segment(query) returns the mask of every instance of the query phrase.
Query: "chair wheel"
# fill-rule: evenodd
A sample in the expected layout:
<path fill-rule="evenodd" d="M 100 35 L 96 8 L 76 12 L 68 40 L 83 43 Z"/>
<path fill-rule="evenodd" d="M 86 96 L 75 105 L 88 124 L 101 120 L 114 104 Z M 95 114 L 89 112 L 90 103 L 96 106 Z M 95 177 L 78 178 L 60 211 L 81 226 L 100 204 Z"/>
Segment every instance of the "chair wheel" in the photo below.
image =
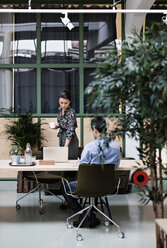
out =
<path fill-rule="evenodd" d="M 70 229 L 74 227 L 73 226 L 71 223 L 67 223 L 66 226 L 69 230 Z"/>
<path fill-rule="evenodd" d="M 42 216 L 45 212 L 44 209 L 40 209 L 39 211 Z"/>
<path fill-rule="evenodd" d="M 20 209 L 21 207 L 18 203 L 16 206 L 16 209 Z"/>
<path fill-rule="evenodd" d="M 105 221 L 104 224 L 107 228 L 110 224 L 108 221 Z"/>
<path fill-rule="evenodd" d="M 81 234 L 77 234 L 76 238 L 78 242 L 79 241 L 82 241 L 83 240 L 83 236 Z"/>
<path fill-rule="evenodd" d="M 124 232 L 118 232 L 118 237 L 120 238 L 124 238 L 125 236 Z"/>

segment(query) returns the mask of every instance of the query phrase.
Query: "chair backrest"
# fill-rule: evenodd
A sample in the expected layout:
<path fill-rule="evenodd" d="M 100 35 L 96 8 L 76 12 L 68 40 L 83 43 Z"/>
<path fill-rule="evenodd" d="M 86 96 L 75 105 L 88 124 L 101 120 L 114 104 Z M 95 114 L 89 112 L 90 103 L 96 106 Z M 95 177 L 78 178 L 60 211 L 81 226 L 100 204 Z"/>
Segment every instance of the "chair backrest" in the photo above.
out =
<path fill-rule="evenodd" d="M 101 165 L 97 164 L 80 164 L 78 172 L 77 185 L 76 192 L 74 193 L 80 196 L 93 197 L 98 197 L 107 195 L 112 194 L 115 190 L 115 171 L 114 167 L 116 167 L 112 164 L 105 164 Z"/>

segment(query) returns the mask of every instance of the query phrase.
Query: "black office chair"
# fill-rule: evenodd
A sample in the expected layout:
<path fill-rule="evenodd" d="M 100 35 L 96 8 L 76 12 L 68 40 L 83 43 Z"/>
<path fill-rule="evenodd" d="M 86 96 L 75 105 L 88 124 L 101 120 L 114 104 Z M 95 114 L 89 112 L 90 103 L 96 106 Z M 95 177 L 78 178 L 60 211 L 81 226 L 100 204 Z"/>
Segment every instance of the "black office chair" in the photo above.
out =
<path fill-rule="evenodd" d="M 75 192 L 67 192 L 66 189 L 66 182 L 68 185 L 68 181 L 66 179 L 62 178 L 62 182 L 66 193 L 67 194 L 73 197 L 78 198 L 85 197 L 90 198 L 90 204 L 82 210 L 71 216 L 67 219 L 67 228 L 71 228 L 74 226 L 68 221 L 72 218 L 79 214 L 81 214 L 86 211 L 86 213 L 84 217 L 77 228 L 76 229 L 76 238 L 78 241 L 83 240 L 83 239 L 82 235 L 78 233 L 79 229 L 83 222 L 89 214 L 90 210 L 94 208 L 95 210 L 105 217 L 105 225 L 108 226 L 108 222 L 110 222 L 114 224 L 118 229 L 118 235 L 120 238 L 124 238 L 124 233 L 120 231 L 120 227 L 109 217 L 96 206 L 95 199 L 99 197 L 104 197 L 111 194 L 117 194 L 117 193 L 119 189 L 120 180 L 118 181 L 117 186 L 116 188 L 115 185 L 115 172 L 114 165 L 110 164 L 99 165 L 81 164 L 79 167 L 77 183 L 77 187 Z"/>
<path fill-rule="evenodd" d="M 62 173 L 60 172 L 61 173 L 56 172 L 56 174 L 50 174 L 47 172 L 43 172 L 44 171 L 40 172 L 23 172 L 23 177 L 32 182 L 32 181 L 36 183 L 36 185 L 33 189 L 23 196 L 19 198 L 16 202 L 16 208 L 19 209 L 22 207 L 18 204 L 19 201 L 37 190 L 39 194 L 39 210 L 40 214 L 44 214 L 43 201 L 41 194 L 42 190 L 47 193 L 56 197 L 60 199 L 62 202 L 63 204 L 63 199 L 57 195 L 56 195 L 42 186 L 42 184 L 46 184 L 45 183 L 49 184 L 53 184 L 57 182 L 60 182 L 62 177 Z"/>
<path fill-rule="evenodd" d="M 103 197 L 99 197 L 95 198 L 95 204 L 97 207 L 100 206 L 103 213 L 105 213 L 105 209 L 106 210 L 109 218 L 112 219 L 112 217 L 109 205 L 107 196 Z M 82 208 L 84 208 L 87 206 L 85 205 L 90 205 L 90 199 L 91 201 L 90 197 L 86 197 L 83 203 L 82 199 L 83 201 L 83 198 L 80 199 L 80 203 L 82 204 Z M 105 226 L 109 226 L 110 224 L 113 225 L 113 223 L 111 222 L 107 222 L 106 220 L 105 225 Z"/>

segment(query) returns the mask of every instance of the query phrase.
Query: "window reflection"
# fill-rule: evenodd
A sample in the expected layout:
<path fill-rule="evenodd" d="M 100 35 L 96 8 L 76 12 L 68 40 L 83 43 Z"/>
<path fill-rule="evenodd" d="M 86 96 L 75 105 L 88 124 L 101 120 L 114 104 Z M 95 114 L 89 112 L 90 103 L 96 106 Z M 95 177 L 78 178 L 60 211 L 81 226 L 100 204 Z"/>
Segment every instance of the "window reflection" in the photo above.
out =
<path fill-rule="evenodd" d="M 36 69 L 14 69 L 14 108 L 16 112 L 22 113 L 27 112 L 36 113 L 37 107 L 37 96 L 36 73 Z"/>
<path fill-rule="evenodd" d="M 42 113 L 57 113 L 59 105 L 58 100 L 59 94 L 62 89 L 67 88 L 71 93 L 71 104 L 72 108 L 74 108 L 77 114 L 79 111 L 79 76 L 78 69 L 74 68 L 66 69 L 53 69 L 49 68 L 47 69 L 43 69 L 42 72 L 42 95 L 41 99 L 42 103 Z"/>
<path fill-rule="evenodd" d="M 103 56 L 105 52 L 110 50 L 115 49 L 115 42 L 114 42 L 116 38 L 116 14 L 95 14 L 91 13 L 93 14 L 85 14 L 84 17 L 84 47 L 84 58 L 85 62 L 90 62 L 90 59 L 94 58 L 93 62 L 100 62 L 100 58 L 102 54 Z"/>
<path fill-rule="evenodd" d="M 50 14 L 46 15 L 42 15 L 41 18 L 42 22 L 41 23 L 41 27 L 42 31 L 41 36 L 41 57 L 42 63 L 78 63 L 79 61 L 79 29 L 78 14 L 68 15 L 69 19 L 71 20 L 75 27 L 74 29 L 70 30 L 62 23 L 60 17 L 62 16 L 58 14 L 57 15 L 53 14 Z"/>
<path fill-rule="evenodd" d="M 14 39 L 12 43 L 11 44 L 11 52 L 13 49 L 14 63 L 36 63 L 36 52 L 37 48 L 36 29 L 36 15 L 34 14 L 16 14 L 15 17 L 14 34 L 13 32 Z"/>
<path fill-rule="evenodd" d="M 0 13 L 0 63 L 3 64 L 7 63 L 11 63 L 11 56 L 14 56 L 11 53 L 10 49 L 10 45 L 12 41 L 13 37 L 12 38 L 13 28 L 13 24 L 12 26 L 13 20 L 13 14 L 5 13 Z"/>
<path fill-rule="evenodd" d="M 29 112 L 36 113 L 37 105 L 37 98 L 36 73 L 36 69 L 29 69 L 27 68 L 23 69 L 19 68 L 21 69 L 0 69 L 0 113 L 10 113 L 14 108 L 15 112 L 18 112 L 23 113 L 29 111 Z"/>
<path fill-rule="evenodd" d="M 95 69 L 85 69 L 84 72 L 84 90 L 86 89 L 93 80 L 93 75 L 92 75 L 95 71 Z M 84 112 L 87 113 L 93 113 L 98 112 L 94 109 L 92 109 L 94 108 L 90 106 L 88 100 L 88 95 L 84 94 Z"/>
<path fill-rule="evenodd" d="M 14 41 L 12 45 L 14 50 L 14 53 L 15 63 L 35 63 L 36 59 L 36 50 L 35 46 L 36 40 L 30 40 L 26 39 L 24 40 L 20 40 Z"/>
<path fill-rule="evenodd" d="M 29 63 L 35 63 L 36 61 L 36 26 L 36 21 L 35 14 L 8 14 L 0 13 L 0 26 L 1 24 L 0 33 L 0 63 L 3 64 L 10 63 L 8 64 L 19 63 L 24 63 L 22 64 Z"/>
<path fill-rule="evenodd" d="M 0 113 L 9 113 L 12 107 L 13 95 L 13 73 L 12 69 L 0 69 Z"/>
<path fill-rule="evenodd" d="M 3 45 L 3 41 L 0 41 L 0 57 L 2 57 Z"/>

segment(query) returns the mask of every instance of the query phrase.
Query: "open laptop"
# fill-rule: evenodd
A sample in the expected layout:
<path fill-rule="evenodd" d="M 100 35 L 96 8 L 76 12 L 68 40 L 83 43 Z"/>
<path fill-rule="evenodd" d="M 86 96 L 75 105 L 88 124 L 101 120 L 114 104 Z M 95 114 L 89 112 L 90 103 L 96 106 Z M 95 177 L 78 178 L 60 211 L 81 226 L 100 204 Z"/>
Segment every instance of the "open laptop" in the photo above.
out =
<path fill-rule="evenodd" d="M 54 160 L 55 162 L 56 163 L 65 162 L 63 163 L 68 162 L 68 147 L 43 147 L 43 160 Z"/>

